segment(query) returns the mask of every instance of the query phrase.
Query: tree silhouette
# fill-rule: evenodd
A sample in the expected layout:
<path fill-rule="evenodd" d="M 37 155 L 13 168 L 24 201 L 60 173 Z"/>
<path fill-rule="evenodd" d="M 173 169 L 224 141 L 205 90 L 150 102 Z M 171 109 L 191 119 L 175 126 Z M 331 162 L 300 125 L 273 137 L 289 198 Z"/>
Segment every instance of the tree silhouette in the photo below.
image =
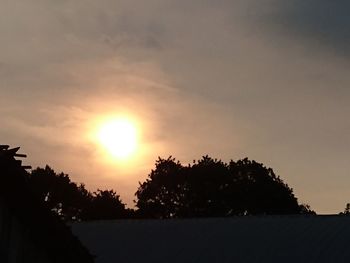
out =
<path fill-rule="evenodd" d="M 347 203 L 343 212 L 340 212 L 339 215 L 344 215 L 349 216 L 350 214 L 350 203 Z"/>
<path fill-rule="evenodd" d="M 89 206 L 83 211 L 82 218 L 85 220 L 96 220 L 103 219 L 107 220 L 125 218 L 128 216 L 125 206 L 120 199 L 119 195 L 118 195 L 112 190 L 102 190 L 98 189 L 97 192 L 94 192 L 92 200 Z"/>
<path fill-rule="evenodd" d="M 173 158 L 163 159 L 159 158 L 156 162 L 155 169 L 151 171 L 147 180 L 140 185 L 136 193 L 137 200 L 136 205 L 139 209 L 138 213 L 143 217 L 164 218 L 199 217 L 209 217 L 243 215 L 276 214 L 296 214 L 313 212 L 305 205 L 299 205 L 293 191 L 280 177 L 276 176 L 271 168 L 266 168 L 262 164 L 246 159 L 236 161 L 231 161 L 227 164 L 219 160 L 206 156 L 188 166 L 184 166 Z"/>
<path fill-rule="evenodd" d="M 347 202 L 345 209 L 344 208 L 344 213 L 345 215 L 349 215 L 350 213 L 350 204 L 348 203 Z"/>
<path fill-rule="evenodd" d="M 29 178 L 29 185 L 34 193 L 39 196 L 40 199 L 45 201 L 45 204 L 53 211 L 57 214 L 64 220 L 77 220 L 81 219 L 81 214 L 83 209 L 88 206 L 92 197 L 82 184 L 78 186 L 76 183 L 72 182 L 67 174 L 62 173 L 56 174 L 55 171 L 48 166 L 44 168 L 37 168 L 32 171 Z"/>
<path fill-rule="evenodd" d="M 125 209 L 125 206 L 122 202 L 119 197 L 114 191 L 102 190 L 92 193 L 87 190 L 83 184 L 78 185 L 70 180 L 69 175 L 62 173 L 56 173 L 53 169 L 48 166 L 44 168 L 37 168 L 32 171 L 28 179 L 31 190 L 54 212 L 65 221 L 95 220 L 104 219 L 111 219 L 124 218 L 131 215 L 130 211 Z"/>
<path fill-rule="evenodd" d="M 280 177 L 276 176 L 272 169 L 264 167 L 263 165 L 254 161 L 251 161 L 247 159 L 240 160 L 236 162 L 231 161 L 229 165 L 229 170 L 232 180 L 231 187 L 236 183 L 236 188 L 227 189 L 239 193 L 237 197 L 240 205 L 237 207 L 236 214 L 297 214 L 302 211 L 296 197 L 294 196 L 293 191 Z"/>
<path fill-rule="evenodd" d="M 181 213 L 179 210 L 183 209 L 184 200 L 186 189 L 186 182 L 181 180 L 184 178 L 184 168 L 181 164 L 171 157 L 164 159 L 159 158 L 156 162 L 156 168 L 150 172 L 149 178 L 142 185 L 141 183 L 137 192 L 136 191 L 137 201 L 137 206 L 139 209 L 138 213 L 140 217 L 146 217 L 165 218 L 172 217 L 173 215 Z"/>

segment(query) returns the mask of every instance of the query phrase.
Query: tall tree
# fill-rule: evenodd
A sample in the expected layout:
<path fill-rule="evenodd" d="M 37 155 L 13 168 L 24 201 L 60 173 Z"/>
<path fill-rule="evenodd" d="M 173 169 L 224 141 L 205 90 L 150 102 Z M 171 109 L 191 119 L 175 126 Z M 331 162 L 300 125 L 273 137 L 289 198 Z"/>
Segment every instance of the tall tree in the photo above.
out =
<path fill-rule="evenodd" d="M 219 160 L 206 156 L 188 166 L 184 166 L 173 158 L 163 159 L 159 158 L 156 162 L 155 169 L 151 171 L 147 180 L 140 185 L 136 193 L 137 200 L 136 205 L 139 209 L 139 215 L 146 217 L 160 218 L 193 217 L 229 216 L 238 215 L 279 214 L 298 214 L 311 212 L 308 206 L 298 204 L 297 198 L 293 195 L 293 191 L 280 177 L 276 176 L 271 168 L 267 168 L 261 164 L 247 159 L 239 160 L 237 162 L 231 161 L 227 164 Z"/>
<path fill-rule="evenodd" d="M 179 209 L 183 209 L 184 200 L 186 188 L 186 182 L 181 180 L 184 178 L 184 167 L 177 161 L 174 158 L 170 157 L 167 159 L 158 159 L 155 164 L 156 168 L 149 173 L 149 178 L 143 183 L 139 187 L 136 193 L 138 199 L 137 201 L 138 213 L 140 217 L 144 217 L 167 218 L 180 213 Z"/>

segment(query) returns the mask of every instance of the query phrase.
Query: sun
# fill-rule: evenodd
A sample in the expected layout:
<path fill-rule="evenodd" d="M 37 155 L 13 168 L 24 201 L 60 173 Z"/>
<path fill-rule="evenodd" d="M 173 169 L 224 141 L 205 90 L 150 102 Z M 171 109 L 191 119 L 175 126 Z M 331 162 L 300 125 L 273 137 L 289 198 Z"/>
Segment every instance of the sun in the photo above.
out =
<path fill-rule="evenodd" d="M 126 159 L 130 157 L 136 151 L 138 144 L 138 132 L 135 124 L 130 120 L 126 118 L 116 118 L 107 121 L 101 124 L 100 128 L 98 129 L 97 138 L 99 142 L 109 153 L 113 157 L 120 159 Z"/>

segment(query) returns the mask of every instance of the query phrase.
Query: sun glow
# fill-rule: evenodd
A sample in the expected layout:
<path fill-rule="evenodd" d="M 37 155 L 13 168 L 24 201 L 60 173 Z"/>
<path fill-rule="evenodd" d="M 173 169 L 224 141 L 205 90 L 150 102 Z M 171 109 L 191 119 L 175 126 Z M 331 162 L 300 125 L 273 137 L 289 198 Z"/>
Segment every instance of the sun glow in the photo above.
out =
<path fill-rule="evenodd" d="M 102 123 L 98 131 L 97 136 L 99 142 L 109 153 L 113 157 L 120 159 L 126 159 L 133 155 L 137 149 L 138 145 L 138 132 L 135 124 L 130 120 L 126 118 L 115 118 Z"/>

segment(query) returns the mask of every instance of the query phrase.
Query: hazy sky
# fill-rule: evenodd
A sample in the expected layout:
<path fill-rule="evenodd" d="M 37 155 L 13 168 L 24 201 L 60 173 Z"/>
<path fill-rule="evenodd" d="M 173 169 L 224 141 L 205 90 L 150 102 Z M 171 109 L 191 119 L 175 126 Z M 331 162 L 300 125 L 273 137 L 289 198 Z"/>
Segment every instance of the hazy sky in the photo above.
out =
<path fill-rule="evenodd" d="M 294 190 L 300 201 L 307 203 L 319 213 L 339 213 L 350 200 L 350 122 L 348 117 L 350 110 L 350 29 L 349 2 L 342 0 L 221 0 L 216 1 L 154 0 L 142 1 L 120 0 L 28 0 L 24 1 L 0 0 L 0 142 L 20 147 L 28 156 L 26 163 L 35 167 L 50 164 L 55 170 L 69 173 L 74 181 L 86 183 L 89 189 L 112 188 L 121 194 L 123 200 L 131 204 L 139 181 L 143 181 L 153 167 L 157 156 L 167 157 L 171 154 L 185 164 L 206 154 L 226 161 L 249 157 L 273 168 Z M 127 114 L 138 122 L 142 130 L 141 151 L 129 163 L 111 162 L 89 135 L 99 121 L 112 114 Z"/>

